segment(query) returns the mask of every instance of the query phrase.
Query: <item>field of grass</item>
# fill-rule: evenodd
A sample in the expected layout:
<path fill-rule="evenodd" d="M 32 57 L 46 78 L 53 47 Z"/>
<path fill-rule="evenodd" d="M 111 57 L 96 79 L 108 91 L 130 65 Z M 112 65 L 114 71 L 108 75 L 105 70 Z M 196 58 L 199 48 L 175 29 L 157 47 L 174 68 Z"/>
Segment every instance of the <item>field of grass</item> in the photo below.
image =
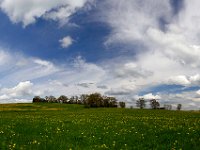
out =
<path fill-rule="evenodd" d="M 80 105 L 54 104 L 10 104 L 8 105 L 0 105 L 0 150 L 14 149 L 25 150 L 38 150 L 36 149 L 45 150 L 70 150 L 111 149 L 116 150 L 125 149 L 148 150 L 152 149 L 165 150 L 200 150 L 200 113 L 198 112 L 169 111 L 161 110 L 141 110 L 131 109 L 109 108 L 99 108 L 87 109 Z"/>

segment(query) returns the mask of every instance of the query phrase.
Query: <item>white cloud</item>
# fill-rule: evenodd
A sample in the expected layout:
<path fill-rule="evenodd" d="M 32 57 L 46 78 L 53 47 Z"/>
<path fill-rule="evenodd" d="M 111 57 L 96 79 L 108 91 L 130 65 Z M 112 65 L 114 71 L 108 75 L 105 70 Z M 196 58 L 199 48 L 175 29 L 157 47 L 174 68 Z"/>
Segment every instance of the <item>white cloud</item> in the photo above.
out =
<path fill-rule="evenodd" d="M 101 19 L 111 27 L 112 31 L 107 39 L 106 44 L 111 45 L 123 44 L 132 47 L 139 44 L 139 48 L 131 48 L 137 52 L 134 60 L 128 56 L 129 63 L 139 67 L 132 68 L 126 73 L 120 66 L 118 71 L 120 75 L 127 74 L 127 75 L 141 68 L 146 75 L 149 72 L 148 78 L 144 79 L 138 79 L 135 75 L 136 84 L 143 84 L 149 86 L 149 84 L 155 83 L 159 84 L 164 83 L 171 77 L 172 77 L 171 81 L 178 83 L 176 84 L 193 85 L 193 81 L 187 78 L 199 73 L 200 69 L 200 51 L 198 43 L 200 42 L 197 37 L 198 31 L 193 23 L 194 17 L 198 19 L 199 13 L 197 6 L 198 1 L 194 0 L 191 2 L 187 2 L 177 15 L 173 14 L 173 9 L 169 0 L 163 1 L 156 0 L 144 1 L 122 1 L 124 0 L 116 1 L 112 0 L 108 1 L 104 1 L 100 10 L 101 15 Z M 105 5 L 110 9 L 104 9 Z M 196 19 L 194 23 L 199 23 Z M 160 22 L 161 18 L 164 22 Z"/>
<path fill-rule="evenodd" d="M 197 75 L 190 76 L 189 79 L 193 84 L 199 84 L 200 82 L 200 74 L 195 74 Z"/>
<path fill-rule="evenodd" d="M 198 9 L 195 4 L 200 2 L 194 0 L 189 3 L 187 2 L 178 15 L 174 15 L 172 10 L 173 10 L 169 0 L 163 1 L 156 0 L 139 2 L 141 1 L 117 1 L 111 0 L 104 2 L 101 9 L 102 21 L 106 22 L 112 29 L 111 33 L 108 37 L 106 44 L 116 44 L 114 45 L 123 44 L 128 45 L 132 47 L 139 44 L 140 46 L 138 50 L 138 48 L 134 49 L 137 53 L 135 57 L 136 61 L 131 60 L 138 66 L 142 68 L 151 72 L 157 79 L 157 81 L 160 81 L 161 76 L 158 75 L 164 75 L 163 79 L 169 78 L 171 76 L 178 76 L 180 73 L 186 76 L 190 76 L 199 72 L 200 56 L 197 36 L 198 32 L 193 24 L 191 22 L 195 18 L 191 16 L 199 16 Z M 109 7 L 111 9 L 104 9 L 105 6 Z M 162 19 L 165 23 L 161 23 L 160 20 Z M 185 20 L 185 14 L 188 17 Z M 195 32 L 191 31 L 195 28 Z M 191 10 L 195 7 L 194 11 Z M 185 28 L 188 26 L 190 28 Z"/>
<path fill-rule="evenodd" d="M 101 10 L 102 10 L 101 14 L 102 18 L 102 20 L 106 22 L 111 26 L 113 30 L 106 43 L 106 44 L 110 44 L 118 42 L 122 43 L 126 43 L 135 42 L 139 40 L 144 40 L 144 35 L 146 31 L 150 26 L 153 27 L 158 27 L 160 22 L 156 21 L 162 17 L 163 17 L 167 20 L 170 18 L 171 14 L 171 8 L 168 0 L 164 1 L 154 0 L 143 0 L 142 2 L 137 0 L 131 1 L 117 0 L 119 1 L 112 0 L 108 0 L 103 3 Z M 104 9 L 107 8 L 109 9 Z"/>
<path fill-rule="evenodd" d="M 199 84 L 200 82 L 200 75 L 198 74 L 190 76 L 181 75 L 170 77 L 166 83 L 167 84 L 173 84 L 187 86 L 194 86 Z"/>
<path fill-rule="evenodd" d="M 42 18 L 54 20 L 56 21 L 67 22 L 72 14 L 73 14 L 78 10 L 82 8 L 88 3 L 92 3 L 94 1 L 92 0 L 77 0 L 73 1 L 69 0 L 58 0 L 54 1 L 46 0 L 14 0 L 16 1 L 10 0 L 1 0 L 0 3 L 0 8 L 9 16 L 10 20 L 14 23 L 18 23 L 22 22 L 24 27 L 35 22 L 36 22 L 37 18 Z"/>
<path fill-rule="evenodd" d="M 18 96 L 27 95 L 25 94 L 29 95 L 31 93 L 31 89 L 30 88 L 34 85 L 29 81 L 24 81 L 26 82 L 21 82 L 16 86 L 10 89 L 2 89 L 2 92 L 10 95 L 13 97 L 20 95 Z"/>
<path fill-rule="evenodd" d="M 10 58 L 8 53 L 4 51 L 1 51 L 0 49 L 0 66 L 3 65 L 4 65 L 11 60 L 10 59 Z"/>
<path fill-rule="evenodd" d="M 173 84 L 182 85 L 188 85 L 192 83 L 187 79 L 187 77 L 183 75 L 180 75 L 175 77 L 170 77 L 169 79 L 169 83 Z"/>
<path fill-rule="evenodd" d="M 200 95 L 200 91 L 199 89 L 196 93 L 199 95 Z"/>
<path fill-rule="evenodd" d="M 6 84 L 9 85 L 13 84 L 12 85 L 16 84 L 21 81 L 28 81 L 44 77 L 55 73 L 59 71 L 61 69 L 60 68 L 56 66 L 51 62 L 44 60 L 43 60 L 36 58 L 25 56 L 23 54 L 17 53 L 10 53 L 9 50 L 2 50 L 2 47 L 0 50 L 1 59 L 0 72 L 1 76 L 0 81 L 2 85 Z"/>
<path fill-rule="evenodd" d="M 68 48 L 71 44 L 72 46 L 72 44 L 74 40 L 69 36 L 67 36 L 59 40 L 60 44 L 61 44 L 62 48 Z"/>
<path fill-rule="evenodd" d="M 147 93 L 149 94 L 146 94 L 142 96 L 144 99 L 149 99 L 147 100 L 152 99 L 160 99 L 162 98 L 158 95 L 154 95 L 151 93 Z"/>
<path fill-rule="evenodd" d="M 145 100 L 149 100 L 153 99 L 160 100 L 162 97 L 161 96 L 157 94 L 155 95 L 151 93 L 149 93 L 144 95 L 138 96 L 140 95 L 134 95 L 133 99 L 134 97 L 134 100 L 138 100 L 140 98 L 144 98 Z"/>
<path fill-rule="evenodd" d="M 16 99 L 22 97 L 26 98 L 25 97 L 33 95 L 32 86 L 33 88 L 33 83 L 29 82 L 31 81 L 26 81 L 24 82 L 20 82 L 19 84 L 12 88 L 4 88 L 0 90 L 0 101 L 4 103 L 13 102 L 13 99 Z"/>
<path fill-rule="evenodd" d="M 148 76 L 151 76 L 152 74 L 151 72 L 142 68 L 135 63 L 133 62 L 126 62 L 128 63 L 120 64 L 116 64 L 115 68 L 112 69 L 112 71 L 116 76 L 117 77 L 126 78 L 124 77 L 128 78 L 126 77 L 144 78 Z"/>

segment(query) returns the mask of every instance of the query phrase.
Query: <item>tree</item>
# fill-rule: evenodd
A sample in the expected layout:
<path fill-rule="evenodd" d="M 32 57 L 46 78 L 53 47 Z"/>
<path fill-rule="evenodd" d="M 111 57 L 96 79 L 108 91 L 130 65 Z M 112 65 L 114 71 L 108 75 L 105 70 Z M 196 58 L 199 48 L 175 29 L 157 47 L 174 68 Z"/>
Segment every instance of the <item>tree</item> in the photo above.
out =
<path fill-rule="evenodd" d="M 109 101 L 109 107 L 117 107 L 117 99 L 114 97 L 107 97 L 107 98 Z"/>
<path fill-rule="evenodd" d="M 180 111 L 182 107 L 182 104 L 178 104 L 177 106 L 177 110 L 179 110 Z"/>
<path fill-rule="evenodd" d="M 68 97 L 64 95 L 62 95 L 57 99 L 59 103 L 67 103 L 68 101 Z"/>
<path fill-rule="evenodd" d="M 56 98 L 53 96 L 46 96 L 45 99 L 50 103 L 57 103 L 58 102 Z"/>
<path fill-rule="evenodd" d="M 71 96 L 68 102 L 70 104 L 75 104 L 75 96 Z"/>
<path fill-rule="evenodd" d="M 79 97 L 77 96 L 74 97 L 75 99 L 74 103 L 77 104 L 79 103 Z"/>
<path fill-rule="evenodd" d="M 82 104 L 86 105 L 87 104 L 87 100 L 89 96 L 88 94 L 83 94 L 80 96 L 80 100 Z"/>
<path fill-rule="evenodd" d="M 125 108 L 125 102 L 119 102 L 119 105 L 121 108 Z"/>
<path fill-rule="evenodd" d="M 85 107 L 117 107 L 117 99 L 115 97 L 111 97 L 103 96 L 99 93 L 93 93 L 89 95 L 86 95 L 84 94 L 80 96 L 80 101 L 83 102 L 81 103 L 85 105 Z"/>
<path fill-rule="evenodd" d="M 146 102 L 144 98 L 139 98 L 136 102 L 136 106 L 140 108 L 141 109 L 142 109 L 146 106 Z"/>
<path fill-rule="evenodd" d="M 117 99 L 115 97 L 111 97 L 103 96 L 103 107 L 117 107 Z"/>
<path fill-rule="evenodd" d="M 42 98 L 40 98 L 40 102 L 46 103 L 47 102 L 46 99 Z"/>
<path fill-rule="evenodd" d="M 150 104 L 152 109 L 158 109 L 160 107 L 160 103 L 155 99 L 151 99 L 153 100 L 150 100 Z"/>
<path fill-rule="evenodd" d="M 40 102 L 41 102 L 41 97 L 39 96 L 35 96 L 33 99 L 33 103 Z"/>
<path fill-rule="evenodd" d="M 91 93 L 87 99 L 87 103 L 86 101 L 87 105 L 89 105 L 91 107 L 102 107 L 103 105 L 103 98 L 100 93 L 93 93 L 92 95 Z"/>

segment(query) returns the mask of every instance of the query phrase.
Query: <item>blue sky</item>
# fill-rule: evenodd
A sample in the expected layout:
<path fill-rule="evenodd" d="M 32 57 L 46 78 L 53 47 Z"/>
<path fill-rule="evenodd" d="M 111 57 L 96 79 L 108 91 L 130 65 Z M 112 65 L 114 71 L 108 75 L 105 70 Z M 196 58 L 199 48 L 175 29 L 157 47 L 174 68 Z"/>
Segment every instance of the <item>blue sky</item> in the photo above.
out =
<path fill-rule="evenodd" d="M 139 97 L 143 97 L 147 99 L 157 98 L 162 105 L 166 104 L 172 104 L 174 109 L 178 103 L 182 104 L 184 109 L 199 109 L 200 105 L 200 40 L 199 36 L 200 32 L 200 15 L 198 7 L 200 3 L 198 0 L 191 0 L 190 2 L 182 0 L 146 0 L 142 1 L 134 0 L 104 0 L 100 1 L 94 0 L 78 0 L 74 1 L 66 0 L 60 0 L 54 1 L 46 0 L 40 1 L 28 0 L 0 0 L 0 81 L 0 103 L 27 102 L 31 102 L 32 97 L 36 95 L 44 96 L 47 95 L 53 95 L 58 96 L 62 94 L 69 96 L 97 92 L 115 97 L 126 102 L 128 106 L 135 106 L 135 102 Z"/>

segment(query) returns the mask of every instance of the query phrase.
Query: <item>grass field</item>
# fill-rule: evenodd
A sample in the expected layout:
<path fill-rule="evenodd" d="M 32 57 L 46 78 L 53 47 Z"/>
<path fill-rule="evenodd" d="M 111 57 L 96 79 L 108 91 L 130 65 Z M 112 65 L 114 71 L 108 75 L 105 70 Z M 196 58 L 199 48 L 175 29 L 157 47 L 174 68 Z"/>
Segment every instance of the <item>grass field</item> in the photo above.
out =
<path fill-rule="evenodd" d="M 86 109 L 79 105 L 55 104 L 10 104 L 8 105 L 0 105 L 0 150 L 14 149 L 27 150 L 35 150 L 39 149 L 44 150 L 73 150 L 78 149 L 82 150 L 99 149 L 111 149 L 116 150 L 124 149 L 149 150 L 153 149 L 164 150 L 200 150 L 200 113 L 198 112 L 169 111 L 161 110 L 139 110 L 131 109 L 109 108 Z"/>

